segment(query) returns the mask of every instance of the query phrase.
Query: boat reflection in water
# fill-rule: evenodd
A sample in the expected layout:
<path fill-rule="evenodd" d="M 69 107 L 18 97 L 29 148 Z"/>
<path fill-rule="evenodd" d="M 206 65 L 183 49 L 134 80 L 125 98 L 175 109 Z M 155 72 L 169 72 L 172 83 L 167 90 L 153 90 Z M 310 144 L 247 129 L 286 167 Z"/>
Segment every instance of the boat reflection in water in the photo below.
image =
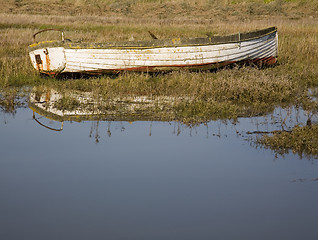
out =
<path fill-rule="evenodd" d="M 97 143 L 99 136 L 98 130 L 100 122 L 104 121 L 108 122 L 107 136 L 111 136 L 110 126 L 111 122 L 127 122 L 146 121 L 150 122 L 150 128 L 149 135 L 151 135 L 152 121 L 167 122 L 175 122 L 173 133 L 179 135 L 181 131 L 185 127 L 190 129 L 190 136 L 192 129 L 204 123 L 207 129 L 206 135 L 221 136 L 220 129 L 224 129 L 224 136 L 231 132 L 240 136 L 249 138 L 256 135 L 271 134 L 277 131 L 291 131 L 295 125 L 308 125 L 308 120 L 317 122 L 317 115 L 302 110 L 298 108 L 293 107 L 285 109 L 277 108 L 270 113 L 264 113 L 263 115 L 251 116 L 250 113 L 241 112 L 241 117 L 235 120 L 223 119 L 219 119 L 215 116 L 205 116 L 204 120 L 196 116 L 192 117 L 197 121 L 189 121 L 181 116 L 179 110 L 181 104 L 184 108 L 189 107 L 195 102 L 189 97 L 153 96 L 131 96 L 111 98 L 105 98 L 93 92 L 86 92 L 70 90 L 59 90 L 48 88 L 43 88 L 35 87 L 31 93 L 29 99 L 29 106 L 33 113 L 33 119 L 42 126 L 54 131 L 62 131 L 64 121 L 76 122 L 87 121 L 92 121 L 90 137 L 94 136 Z M 208 128 L 215 130 L 216 132 L 209 134 Z M 126 128 L 121 124 L 120 130 L 124 130 Z M 44 116 L 47 120 L 41 121 Z M 245 128 L 239 127 L 240 123 Z"/>
<path fill-rule="evenodd" d="M 189 100 L 189 98 L 181 97 L 180 98 L 164 96 L 157 97 L 137 96 L 131 96 L 108 99 L 104 99 L 100 96 L 96 96 L 93 92 L 65 91 L 60 92 L 54 89 L 47 88 L 43 89 L 34 88 L 29 99 L 29 106 L 33 111 L 50 119 L 61 122 L 66 121 L 79 121 L 92 120 L 115 121 L 171 121 L 176 119 L 176 116 L 174 108 L 175 105 L 185 100 Z"/>
<path fill-rule="evenodd" d="M 116 121 L 120 122 L 149 121 L 159 121 L 163 122 L 178 121 L 175 106 L 185 101 L 192 101 L 188 98 L 184 97 L 152 96 L 153 97 L 144 96 L 135 96 L 119 97 L 110 99 L 106 99 L 92 92 L 70 91 L 63 90 L 59 91 L 55 89 L 35 87 L 31 93 L 29 99 L 29 106 L 33 113 L 33 119 L 42 126 L 54 131 L 63 131 L 63 121 L 73 121 L 77 122 L 86 121 L 93 121 L 93 128 L 97 129 L 98 121 L 107 121 L 111 122 Z M 59 127 L 51 127 L 52 121 L 48 124 L 41 123 L 41 117 L 36 115 L 40 115 L 50 120 L 60 123 Z M 108 130 L 109 136 L 110 131 Z"/>

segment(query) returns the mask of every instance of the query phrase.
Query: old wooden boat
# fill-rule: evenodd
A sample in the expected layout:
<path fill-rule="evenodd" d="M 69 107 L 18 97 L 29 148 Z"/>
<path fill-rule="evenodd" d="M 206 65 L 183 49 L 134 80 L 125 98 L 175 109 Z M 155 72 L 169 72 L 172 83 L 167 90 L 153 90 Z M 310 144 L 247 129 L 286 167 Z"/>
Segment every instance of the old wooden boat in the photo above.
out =
<path fill-rule="evenodd" d="M 155 39 L 147 41 L 136 41 L 97 43 L 71 42 L 71 40 L 65 39 L 62 31 L 62 40 L 35 42 L 35 36 L 42 32 L 56 29 L 48 29 L 38 32 L 33 36 L 35 43 L 29 46 L 29 53 L 33 66 L 41 73 L 55 75 L 66 73 L 78 73 L 91 74 L 114 73 L 122 71 L 141 71 L 146 72 L 169 71 L 181 68 L 185 68 L 193 70 L 204 69 L 211 69 L 239 62 L 245 62 L 266 65 L 276 64 L 278 52 L 278 36 L 276 26 L 264 29 L 245 33 L 240 33 L 224 36 L 216 36 L 201 38 L 191 38 Z"/>

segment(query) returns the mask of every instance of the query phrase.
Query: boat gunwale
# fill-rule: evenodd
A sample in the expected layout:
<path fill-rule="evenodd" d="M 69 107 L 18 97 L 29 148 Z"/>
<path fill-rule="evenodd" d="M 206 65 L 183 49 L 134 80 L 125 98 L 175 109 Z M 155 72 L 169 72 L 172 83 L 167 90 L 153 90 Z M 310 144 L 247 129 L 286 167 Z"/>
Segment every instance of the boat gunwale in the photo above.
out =
<path fill-rule="evenodd" d="M 271 27 L 267 28 L 250 32 L 240 33 L 228 35 L 207 37 L 185 38 L 159 39 L 149 40 L 114 42 L 103 43 L 83 42 L 61 41 L 60 40 L 46 41 L 35 43 L 29 46 L 29 50 L 32 51 L 43 48 L 50 47 L 63 47 L 66 49 L 128 49 L 150 49 L 157 48 L 180 47 L 191 47 L 223 44 L 236 43 L 253 40 L 277 33 L 277 27 Z"/>

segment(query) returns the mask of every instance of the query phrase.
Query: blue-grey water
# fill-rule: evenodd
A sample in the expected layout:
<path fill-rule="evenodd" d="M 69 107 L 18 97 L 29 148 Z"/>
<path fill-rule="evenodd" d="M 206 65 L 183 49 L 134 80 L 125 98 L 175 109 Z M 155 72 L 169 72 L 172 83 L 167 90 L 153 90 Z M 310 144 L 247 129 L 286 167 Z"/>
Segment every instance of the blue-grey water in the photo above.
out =
<path fill-rule="evenodd" d="M 32 239 L 59 240 L 69 239 L 154 240 L 209 240 L 213 239 L 276 240 L 318 240 L 318 180 L 318 163 L 316 159 L 311 159 L 290 153 L 283 156 L 277 156 L 270 150 L 256 147 L 246 139 L 250 137 L 246 132 L 269 128 L 263 120 L 256 119 L 240 119 L 236 125 L 219 121 L 215 121 L 191 128 L 177 122 L 152 122 L 148 121 L 134 122 L 64 122 L 62 131 L 52 131 L 41 126 L 32 119 L 32 111 L 28 108 L 20 108 L 14 115 L 0 112 L 0 239 L 7 240 Z M 53 127 L 60 128 L 59 124 L 47 119 L 40 119 Z"/>

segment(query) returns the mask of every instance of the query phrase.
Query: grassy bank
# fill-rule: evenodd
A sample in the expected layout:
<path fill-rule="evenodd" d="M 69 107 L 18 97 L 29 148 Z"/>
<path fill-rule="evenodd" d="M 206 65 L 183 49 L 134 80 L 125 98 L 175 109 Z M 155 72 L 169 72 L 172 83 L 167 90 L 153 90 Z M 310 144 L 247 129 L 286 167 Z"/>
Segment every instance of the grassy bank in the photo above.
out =
<path fill-rule="evenodd" d="M 318 58 L 318 5 L 316 0 L 183 0 L 133 0 L 30 0 L 0 0 L 0 106 L 5 111 L 14 113 L 15 107 L 21 103 L 17 100 L 21 93 L 20 89 L 25 86 L 37 86 L 44 89 L 49 88 L 57 89 L 66 96 L 69 90 L 92 92 L 94 96 L 105 99 L 122 98 L 138 96 L 184 98 L 185 100 L 173 106 L 173 115 L 177 120 L 193 123 L 215 119 L 235 119 L 240 116 L 253 116 L 271 112 L 274 108 L 295 105 L 301 107 L 313 114 L 317 114 Z M 197 72 L 177 71 L 166 74 L 150 75 L 146 74 L 126 73 L 115 76 L 103 76 L 90 78 L 68 79 L 57 79 L 41 77 L 32 67 L 28 55 L 27 47 L 32 43 L 32 35 L 39 30 L 47 28 L 57 28 L 65 31 L 66 37 L 75 40 L 100 42 L 135 39 L 140 40 L 151 39 L 148 33 L 150 29 L 158 38 L 186 37 L 201 37 L 209 34 L 218 35 L 234 33 L 264 28 L 277 25 L 279 33 L 279 64 L 273 68 L 261 69 L 247 67 L 224 69 L 214 72 Z M 278 133 L 271 136 L 264 136 L 259 143 L 283 154 L 290 149 L 295 152 L 317 156 L 317 124 L 311 127 L 297 127 L 290 133 Z M 41 40 L 61 38 L 57 33 L 49 33 L 41 35 Z M 72 101 L 60 107 L 73 107 L 77 102 Z"/>
<path fill-rule="evenodd" d="M 188 117 L 192 115 L 207 116 L 213 115 L 217 118 L 235 118 L 242 115 L 256 115 L 271 111 L 274 107 L 293 104 L 311 106 L 308 102 L 308 89 L 318 87 L 318 54 L 312 49 L 318 49 L 318 25 L 316 19 L 318 15 L 318 8 L 314 1 L 294 0 L 214 1 L 197 1 L 177 0 L 173 1 L 157 0 L 122 1 L 80 0 L 75 1 L 67 0 L 50 1 L 46 0 L 35 0 L 31 1 L 17 0 L 5 1 L 1 0 L 0 19 L 0 87 L 4 89 L 15 87 L 43 85 L 59 89 L 74 89 L 86 91 L 94 91 L 107 99 L 114 96 L 139 95 L 191 96 L 195 101 L 190 105 L 186 102 L 179 110 L 181 116 Z M 27 46 L 32 43 L 32 35 L 39 30 L 47 28 L 56 28 L 64 30 L 67 38 L 98 42 L 134 39 L 136 40 L 151 39 L 147 31 L 151 30 L 160 38 L 167 38 L 179 36 L 205 36 L 210 33 L 215 34 L 227 34 L 252 30 L 269 26 L 277 26 L 279 31 L 279 66 L 267 69 L 259 69 L 248 67 L 221 70 L 216 72 L 174 72 L 162 75 L 132 74 L 122 74 L 116 77 L 104 76 L 98 78 L 61 80 L 41 77 L 32 68 L 28 55 Z M 61 38 L 57 33 L 43 34 L 42 39 Z"/>

